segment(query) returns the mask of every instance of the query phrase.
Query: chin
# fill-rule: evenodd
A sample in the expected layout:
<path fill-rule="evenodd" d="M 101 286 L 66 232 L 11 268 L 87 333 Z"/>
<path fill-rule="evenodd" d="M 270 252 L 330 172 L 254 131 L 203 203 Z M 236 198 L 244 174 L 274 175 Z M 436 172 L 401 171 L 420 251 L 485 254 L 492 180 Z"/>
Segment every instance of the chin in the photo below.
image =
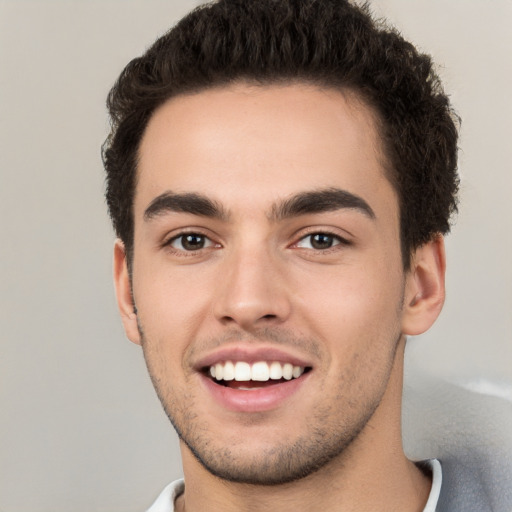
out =
<path fill-rule="evenodd" d="M 315 421 L 315 426 L 310 425 L 306 432 L 291 439 L 287 429 L 282 429 L 288 437 L 276 441 L 272 444 L 268 442 L 247 444 L 247 439 L 230 440 L 220 439 L 206 425 L 182 431 L 171 417 L 171 421 L 185 447 L 202 466 L 211 474 L 224 480 L 243 484 L 272 486 L 290 483 L 307 477 L 326 467 L 336 459 L 341 458 L 343 454 L 359 435 L 373 415 L 374 408 L 370 408 L 362 415 L 357 422 L 343 429 L 322 427 L 321 421 Z"/>

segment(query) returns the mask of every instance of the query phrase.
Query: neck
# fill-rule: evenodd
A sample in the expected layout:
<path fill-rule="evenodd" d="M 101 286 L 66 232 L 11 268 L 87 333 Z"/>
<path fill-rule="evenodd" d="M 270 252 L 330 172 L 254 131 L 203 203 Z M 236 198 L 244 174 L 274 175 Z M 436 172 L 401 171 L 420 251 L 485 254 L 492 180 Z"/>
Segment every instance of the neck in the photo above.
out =
<path fill-rule="evenodd" d="M 390 511 L 421 512 L 428 498 L 431 482 L 404 454 L 401 439 L 401 400 L 404 350 L 405 340 L 401 340 L 397 352 L 388 386 L 381 402 L 371 419 L 358 436 L 342 454 L 320 469 L 304 478 L 287 484 L 268 486 L 235 483 L 222 480 L 212 475 L 195 459 L 186 446 L 182 446 L 183 465 L 186 484 L 186 493 L 178 499 L 176 506 L 179 512 L 221 511 L 226 512 L 255 512 L 277 509 L 283 512 L 302 510 L 315 510 L 343 512 L 378 510 L 382 512 Z"/>

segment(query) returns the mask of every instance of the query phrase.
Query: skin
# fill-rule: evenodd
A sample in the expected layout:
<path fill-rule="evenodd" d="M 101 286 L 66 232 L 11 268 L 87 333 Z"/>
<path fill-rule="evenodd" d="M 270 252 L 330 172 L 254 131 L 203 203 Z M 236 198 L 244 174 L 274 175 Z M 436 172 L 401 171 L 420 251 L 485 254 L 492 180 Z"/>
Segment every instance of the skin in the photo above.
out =
<path fill-rule="evenodd" d="M 180 434 L 186 490 L 177 503 L 178 510 L 318 510 L 393 510 L 422 511 L 430 489 L 430 480 L 406 459 L 401 446 L 400 413 L 405 336 L 423 333 L 436 319 L 444 303 L 444 248 L 441 236 L 412 253 L 411 270 L 404 274 L 400 250 L 398 205 L 396 193 L 385 175 L 383 155 L 372 111 L 353 94 L 296 84 L 284 86 L 254 86 L 239 84 L 170 99 L 153 115 L 142 139 L 134 208 L 135 231 L 131 280 L 122 242 L 115 245 L 114 270 L 119 307 L 128 339 L 141 344 L 155 388 L 169 417 Z M 265 348 L 274 346 L 306 361 L 312 369 L 296 392 L 273 409 L 260 412 L 238 412 L 225 409 L 206 391 L 196 364 L 209 353 L 231 346 Z M 299 194 L 335 189 L 345 191 L 367 203 L 373 215 L 357 207 L 339 207 L 324 211 L 275 215 L 287 200 Z M 201 195 L 215 204 L 224 213 L 215 217 L 165 208 L 150 216 L 144 212 L 164 193 Z M 188 252 L 180 237 L 184 231 L 204 235 L 205 247 Z M 311 234 L 326 233 L 334 245 L 326 249 L 313 247 Z"/>

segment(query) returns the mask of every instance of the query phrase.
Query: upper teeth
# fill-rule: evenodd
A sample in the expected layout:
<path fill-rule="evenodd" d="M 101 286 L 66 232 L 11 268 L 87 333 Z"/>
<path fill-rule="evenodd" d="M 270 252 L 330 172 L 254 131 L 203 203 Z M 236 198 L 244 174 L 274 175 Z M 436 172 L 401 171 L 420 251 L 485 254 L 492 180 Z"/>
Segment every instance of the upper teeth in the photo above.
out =
<path fill-rule="evenodd" d="M 278 380 L 282 378 L 289 380 L 300 377 L 304 371 L 304 367 L 295 366 L 290 363 L 281 363 L 276 361 L 269 363 L 261 361 L 250 364 L 246 362 L 240 362 L 225 361 L 227 362 L 211 365 L 209 371 L 211 376 L 218 380 L 223 380 L 228 381 L 232 380 L 239 381 L 259 381 Z"/>

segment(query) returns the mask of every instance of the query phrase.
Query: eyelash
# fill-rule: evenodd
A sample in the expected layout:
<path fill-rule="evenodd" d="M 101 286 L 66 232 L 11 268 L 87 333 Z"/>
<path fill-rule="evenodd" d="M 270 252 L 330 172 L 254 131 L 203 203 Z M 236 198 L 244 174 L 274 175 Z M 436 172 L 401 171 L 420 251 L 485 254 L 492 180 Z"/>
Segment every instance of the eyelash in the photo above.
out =
<path fill-rule="evenodd" d="M 192 256 L 206 249 L 218 248 L 222 246 L 215 242 L 208 236 L 198 231 L 182 232 L 166 241 L 162 244 L 164 248 L 168 249 L 175 254 L 182 256 Z M 300 237 L 298 241 L 291 245 L 292 248 L 303 249 L 319 253 L 329 253 L 334 250 L 339 246 L 351 246 L 352 242 L 338 235 L 326 230 L 316 230 L 308 233 Z M 186 236 L 203 239 L 204 243 L 209 245 L 189 250 L 185 249 L 183 244 Z M 320 235 L 331 240 L 331 245 L 324 248 L 314 248 L 312 238 Z M 308 239 L 313 247 L 300 247 L 299 244 Z M 181 239 L 181 248 L 173 247 L 173 243 Z"/>
<path fill-rule="evenodd" d="M 204 234 L 200 232 L 196 231 L 188 231 L 186 232 L 182 232 L 177 235 L 172 237 L 163 243 L 163 247 L 168 249 L 172 252 L 176 254 L 189 256 L 194 255 L 201 251 L 205 249 L 215 248 L 215 246 L 220 247 L 220 244 L 215 243 L 211 238 Z M 183 248 L 183 243 L 186 236 L 199 238 L 203 239 L 205 243 L 210 243 L 205 247 L 201 247 L 197 249 L 188 250 L 184 248 L 181 249 L 173 247 L 173 243 L 181 239 L 181 245 Z"/>
<path fill-rule="evenodd" d="M 331 232 L 327 230 L 316 230 L 308 233 L 302 236 L 298 241 L 294 243 L 292 247 L 296 247 L 298 249 L 304 249 L 309 251 L 313 251 L 320 254 L 327 254 L 338 249 L 352 245 L 352 242 L 344 238 L 337 234 Z M 306 247 L 300 247 L 299 244 L 304 241 L 308 239 L 310 240 L 310 245 L 312 245 L 312 238 L 319 235 L 321 235 L 327 238 L 331 239 L 332 243 L 329 247 L 324 248 Z"/>

